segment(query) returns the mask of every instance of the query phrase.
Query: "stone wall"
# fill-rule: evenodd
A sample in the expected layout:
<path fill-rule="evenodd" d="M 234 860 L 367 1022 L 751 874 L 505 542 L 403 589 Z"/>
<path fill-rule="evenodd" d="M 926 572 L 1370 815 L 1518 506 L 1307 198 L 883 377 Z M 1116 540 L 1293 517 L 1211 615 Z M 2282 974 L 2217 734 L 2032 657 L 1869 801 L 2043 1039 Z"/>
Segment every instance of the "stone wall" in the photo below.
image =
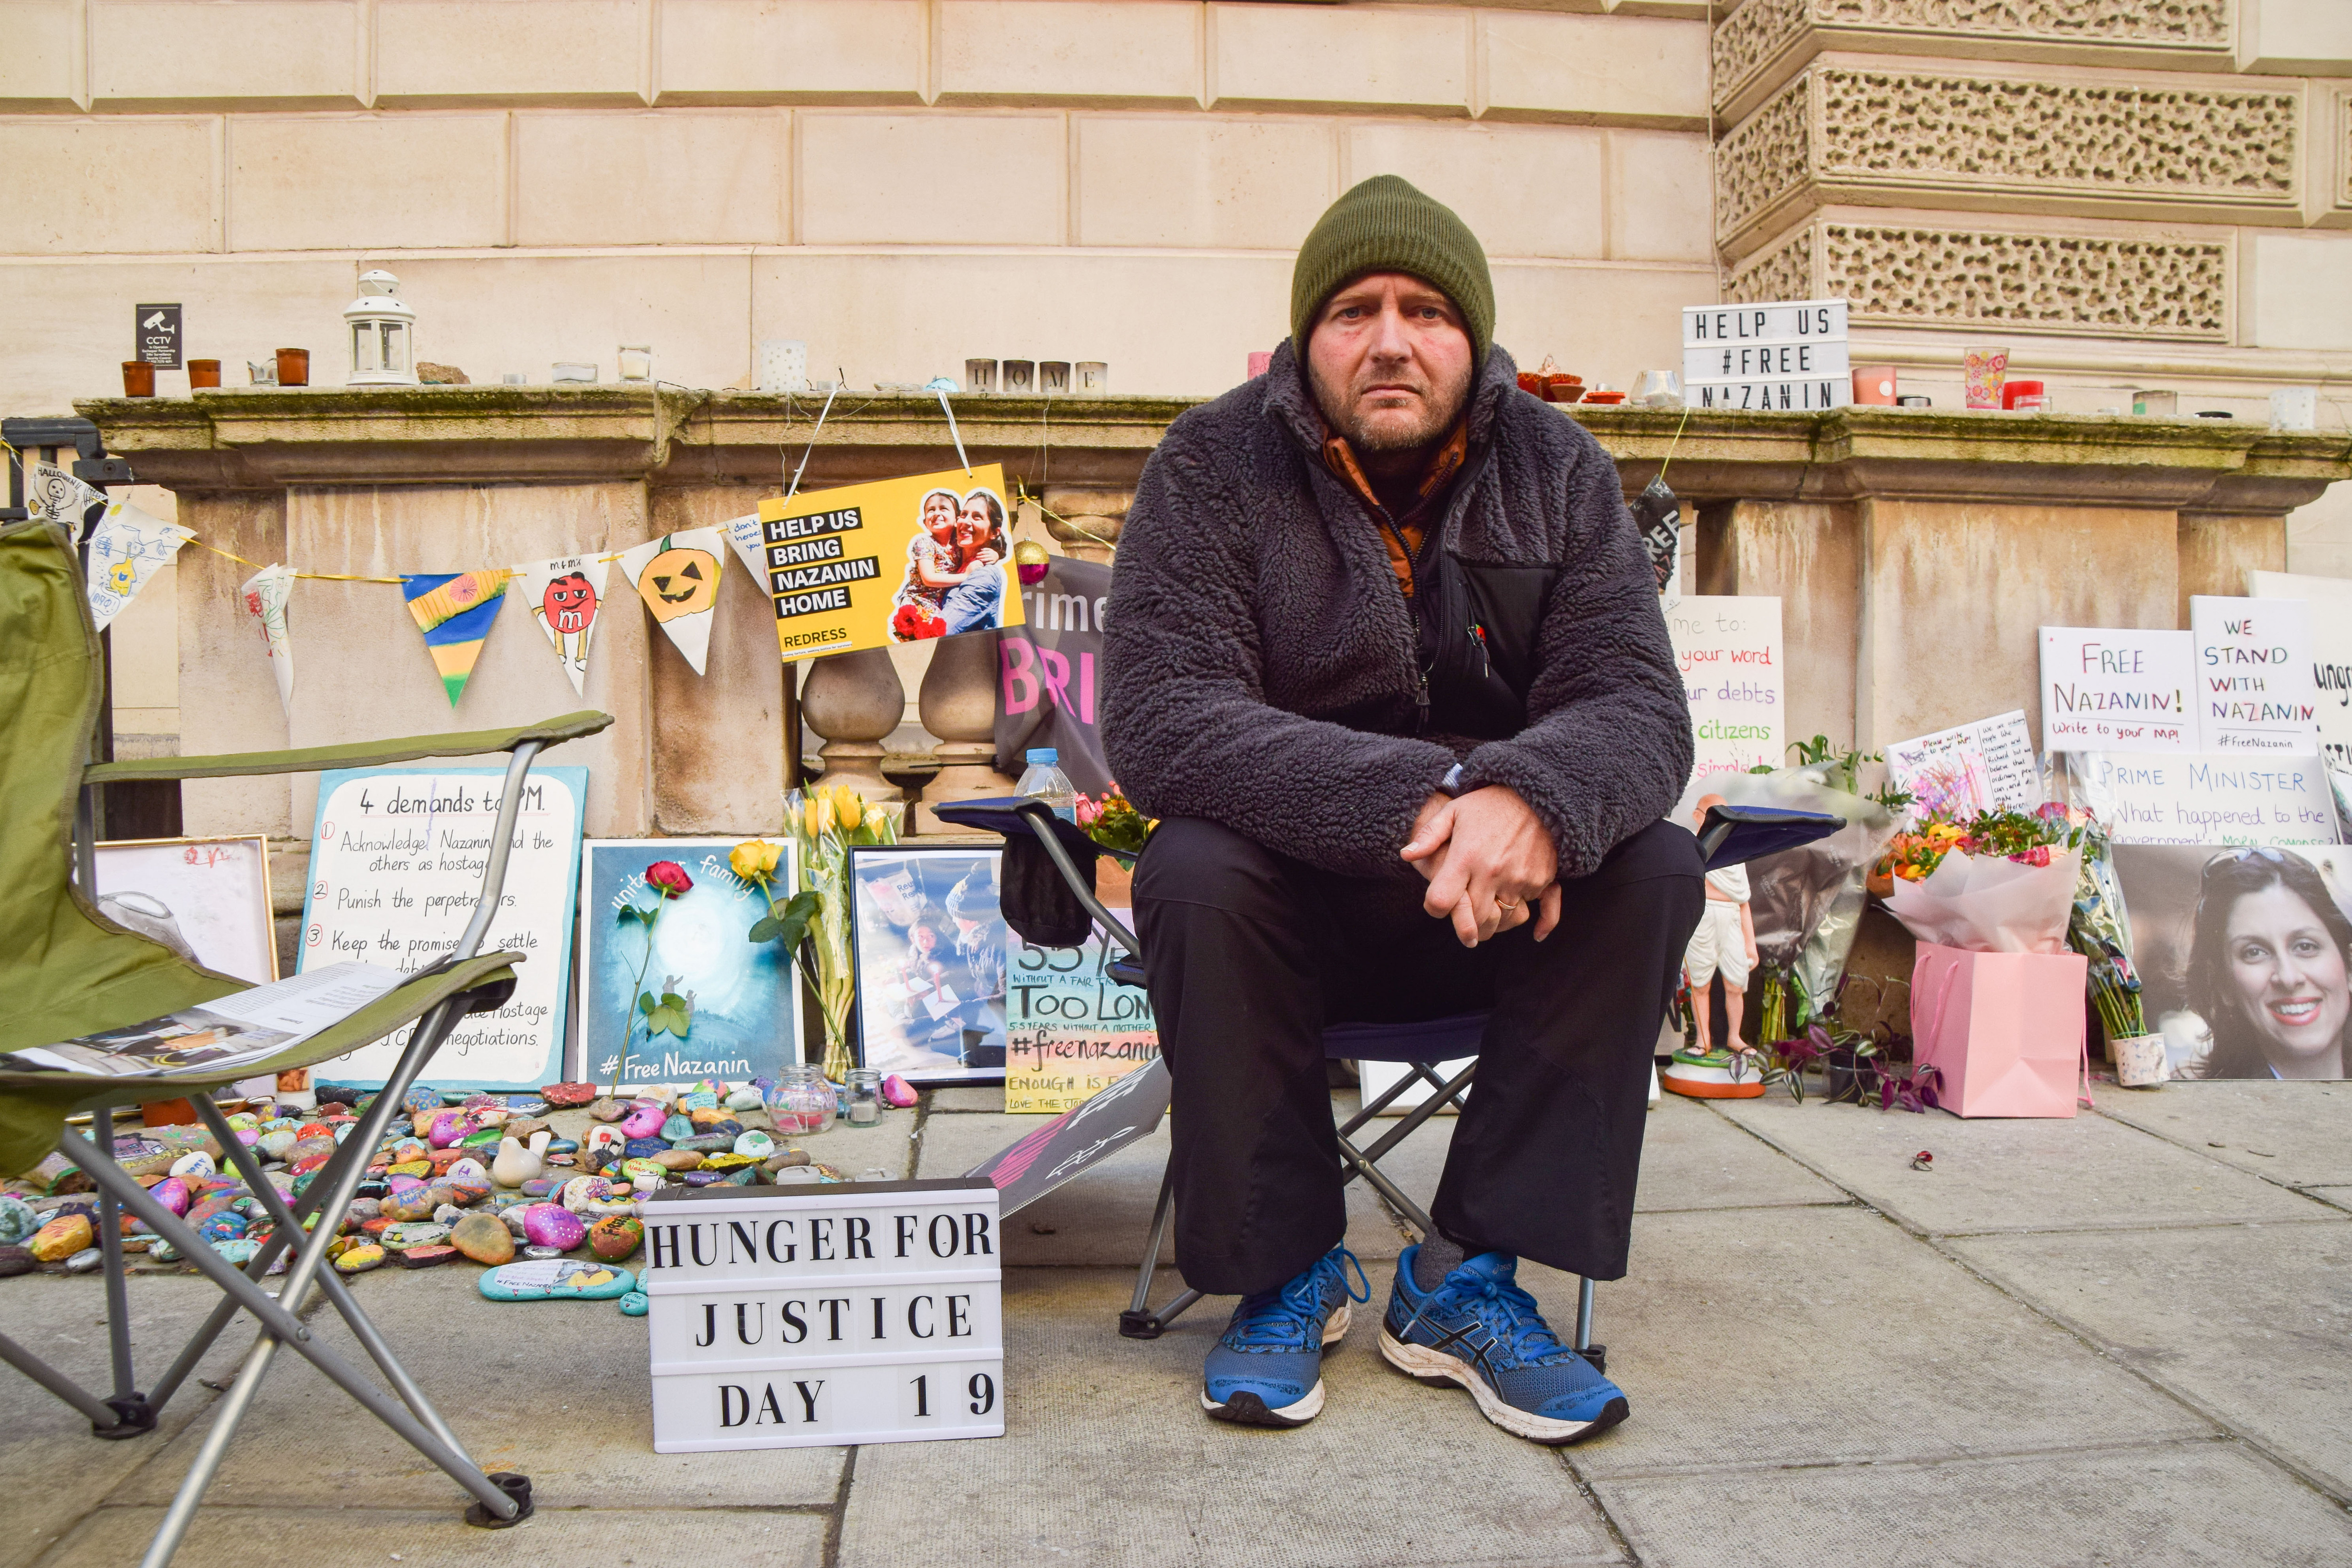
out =
<path fill-rule="evenodd" d="M 1856 357 L 1897 364 L 1907 390 L 1956 401 L 1960 351 L 1973 340 L 2010 346 L 2012 373 L 2045 379 L 2062 411 L 2127 405 L 2133 387 L 2177 390 L 2189 409 L 2264 420 L 2273 386 L 2319 384 L 2323 427 L 2342 425 L 2352 378 L 2352 8 L 2329 0 L 1739 0 L 1715 27 L 1711 103 L 1717 118 L 1717 232 L 1731 300 L 1840 296 L 1853 299 Z M 2306 533 L 2352 539 L 2352 516 Z"/>
<path fill-rule="evenodd" d="M 0 42 L 0 156 L 19 174 L 0 209 L 0 287 L 11 302 L 0 361 L 10 413 L 56 412 L 113 383 L 133 303 L 184 302 L 192 352 L 240 364 L 286 344 L 310 346 L 320 383 L 340 383 L 340 315 L 363 267 L 389 266 L 418 311 L 421 354 L 488 382 L 584 359 L 613 376 L 617 344 L 651 342 L 661 379 L 697 388 L 745 384 L 758 339 L 806 340 L 813 373 L 860 385 L 961 375 L 966 357 L 1101 359 L 1118 391 L 1205 395 L 1238 382 L 1248 355 L 1286 335 L 1289 254 L 1332 196 L 1372 172 L 1402 172 L 1458 207 L 1495 256 L 1502 342 L 1614 383 L 1675 359 L 1675 308 L 1713 298 L 1704 0 L 1511 5 L 1202 4 L 1164 0 L 7 0 Z"/>

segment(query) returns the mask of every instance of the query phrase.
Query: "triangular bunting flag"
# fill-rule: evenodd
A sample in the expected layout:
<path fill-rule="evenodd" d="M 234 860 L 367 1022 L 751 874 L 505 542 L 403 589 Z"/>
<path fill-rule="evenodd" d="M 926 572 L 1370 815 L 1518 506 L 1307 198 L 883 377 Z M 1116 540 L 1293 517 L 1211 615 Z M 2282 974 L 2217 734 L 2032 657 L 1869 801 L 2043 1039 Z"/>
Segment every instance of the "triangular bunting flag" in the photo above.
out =
<path fill-rule="evenodd" d="M 478 657 L 482 643 L 504 602 L 502 590 L 509 572 L 504 569 L 484 569 L 457 574 L 403 574 L 401 580 L 408 607 L 423 635 L 453 707 L 457 705 Z"/>
<path fill-rule="evenodd" d="M 126 502 L 111 502 L 92 533 L 89 544 L 88 593 L 95 623 L 101 632 L 129 605 L 157 570 L 172 561 L 184 542 L 194 537 L 190 529 L 157 519 Z"/>
<path fill-rule="evenodd" d="M 765 544 L 761 520 L 756 513 L 727 520 L 719 526 L 725 533 L 728 540 L 755 584 L 766 588 L 769 572 L 763 559 Z"/>
<path fill-rule="evenodd" d="M 622 571 L 671 641 L 698 676 L 704 674 L 717 595 L 727 548 L 719 527 L 708 527 L 667 535 L 628 550 L 618 557 Z"/>
<path fill-rule="evenodd" d="M 85 517 L 90 507 L 106 502 L 107 497 L 70 474 L 45 461 L 31 464 L 27 493 L 28 509 L 62 526 L 77 545 L 82 541 Z"/>
<path fill-rule="evenodd" d="M 291 654 L 288 609 L 294 572 L 283 564 L 273 564 L 256 572 L 241 589 L 245 608 L 258 622 L 284 708 L 290 720 L 295 675 Z"/>
<path fill-rule="evenodd" d="M 514 567 L 505 592 L 510 597 L 520 596 L 558 654 L 577 694 L 583 696 L 590 652 L 605 594 L 609 563 L 606 558 L 572 556 Z"/>

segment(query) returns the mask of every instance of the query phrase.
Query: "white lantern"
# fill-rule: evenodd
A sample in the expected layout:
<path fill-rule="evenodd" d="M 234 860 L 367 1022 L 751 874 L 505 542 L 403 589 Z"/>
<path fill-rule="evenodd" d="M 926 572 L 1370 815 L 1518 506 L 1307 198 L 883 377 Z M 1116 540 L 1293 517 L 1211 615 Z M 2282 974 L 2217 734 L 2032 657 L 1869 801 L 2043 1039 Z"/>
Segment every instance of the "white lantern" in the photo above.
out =
<path fill-rule="evenodd" d="M 415 314 L 397 296 L 398 278 L 381 268 L 362 274 L 359 280 L 362 295 L 342 312 L 348 327 L 351 354 L 348 385 L 414 385 L 418 383 L 414 349 Z"/>

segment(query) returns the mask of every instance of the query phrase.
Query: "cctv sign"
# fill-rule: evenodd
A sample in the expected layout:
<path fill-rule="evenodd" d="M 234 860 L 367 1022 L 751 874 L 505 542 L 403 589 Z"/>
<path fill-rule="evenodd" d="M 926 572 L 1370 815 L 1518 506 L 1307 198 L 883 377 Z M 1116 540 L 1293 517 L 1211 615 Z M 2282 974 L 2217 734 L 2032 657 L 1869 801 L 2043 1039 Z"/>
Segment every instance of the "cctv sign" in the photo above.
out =
<path fill-rule="evenodd" d="M 644 1222 L 656 1451 L 665 1453 L 1003 1436 L 1004 1397 L 998 1192 L 985 1178 L 813 1185 L 781 1188 L 666 1188 L 638 1206 Z"/>
<path fill-rule="evenodd" d="M 134 307 L 134 358 L 163 369 L 183 369 L 183 307 L 179 303 L 142 304 Z"/>

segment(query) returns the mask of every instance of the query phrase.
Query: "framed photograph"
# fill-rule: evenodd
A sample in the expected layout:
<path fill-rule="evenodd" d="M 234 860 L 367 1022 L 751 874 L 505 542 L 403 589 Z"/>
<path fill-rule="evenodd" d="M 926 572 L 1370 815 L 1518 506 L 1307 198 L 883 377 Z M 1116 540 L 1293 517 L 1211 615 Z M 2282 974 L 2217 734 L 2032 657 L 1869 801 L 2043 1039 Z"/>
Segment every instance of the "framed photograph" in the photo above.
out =
<path fill-rule="evenodd" d="M 119 925 L 159 942 L 203 967 L 260 986 L 279 979 L 265 839 L 257 836 L 107 841 L 96 845 L 96 876 L 100 911 Z"/>
<path fill-rule="evenodd" d="M 1000 849 L 903 844 L 852 848 L 849 860 L 856 998 L 852 1032 L 860 1065 L 931 1084 L 991 1084 L 1003 1082 L 1006 1058 L 1007 933 L 999 906 Z"/>
<path fill-rule="evenodd" d="M 734 874 L 729 859 L 741 837 L 589 840 L 583 851 L 578 1033 L 585 1078 L 623 1091 L 715 1078 L 737 1084 L 804 1061 L 797 960 L 776 942 L 751 943 L 748 932 L 768 911 L 760 887 Z M 774 885 L 788 890 L 798 885 L 797 850 L 789 840 L 780 840 Z"/>
<path fill-rule="evenodd" d="M 2163 1035 L 2171 1074 L 2189 1079 L 2344 1078 L 2352 1061 L 2352 846 L 2318 845 L 2242 848 L 2120 844 L 2112 851 L 2130 923 L 2147 1029 Z"/>

